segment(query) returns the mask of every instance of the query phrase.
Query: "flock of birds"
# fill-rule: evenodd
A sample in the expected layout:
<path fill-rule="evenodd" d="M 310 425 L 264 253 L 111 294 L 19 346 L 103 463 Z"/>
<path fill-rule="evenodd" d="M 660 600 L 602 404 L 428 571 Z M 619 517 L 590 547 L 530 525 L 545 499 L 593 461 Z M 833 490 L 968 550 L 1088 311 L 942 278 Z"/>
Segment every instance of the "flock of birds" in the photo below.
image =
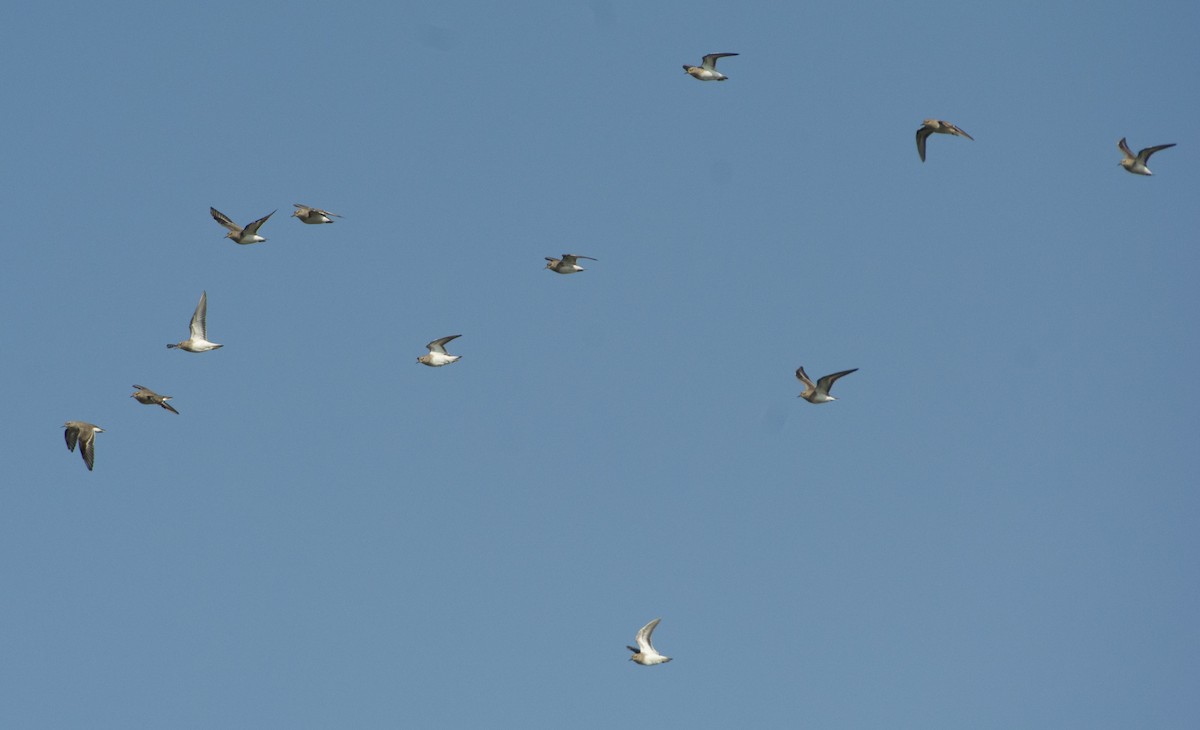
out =
<path fill-rule="evenodd" d="M 207 293 L 203 292 L 190 321 L 188 339 L 166 347 L 199 354 L 224 346 L 208 340 L 206 323 Z M 78 444 L 82 457 L 89 471 L 93 470 L 95 435 L 105 430 L 94 424 L 81 421 L 69 421 L 64 424 L 66 445 L 72 453 Z M 814 384 L 801 365 L 794 373 L 805 389 L 798 396 L 816 405 L 836 400 L 829 392 L 838 379 L 855 372 L 857 367 L 819 377 Z M 267 241 L 258 232 L 277 210 L 244 226 L 239 226 L 223 213 L 210 206 L 210 216 L 229 231 L 225 236 L 241 246 Z M 672 658 L 659 653 L 652 644 L 652 634 L 662 619 L 656 617 L 636 633 L 636 646 L 626 647 L 633 653 L 630 660 L 645 667 L 669 662 Z M 1147 147 L 1134 154 L 1123 136 L 1117 144 L 1124 158 L 1118 163 L 1129 173 L 1146 176 L 1153 174 L 1146 165 L 1155 152 L 1174 147 L 1174 143 Z M 916 132 L 916 146 L 921 161 L 925 163 L 927 139 L 934 133 L 963 137 L 973 141 L 973 137 L 954 124 L 943 120 L 925 119 Z M 426 345 L 428 353 L 417 358 L 417 363 L 432 367 L 441 367 L 458 361 L 462 357 L 447 353 L 446 345 L 462 335 L 456 334 L 433 340 Z M 718 59 L 740 55 L 736 53 L 712 53 L 703 56 L 700 66 L 682 65 L 687 74 L 700 81 L 724 81 L 729 78 L 715 69 Z M 578 254 L 563 254 L 560 258 L 546 257 L 546 269 L 565 275 L 584 271 L 577 261 L 584 259 L 594 261 L 598 259 Z M 303 204 L 294 204 L 296 210 L 291 214 L 305 224 L 330 224 L 341 215 Z M 167 402 L 173 397 L 159 394 L 142 385 L 132 385 L 137 390 L 130 396 L 143 405 L 156 405 L 177 415 L 178 411 Z"/>

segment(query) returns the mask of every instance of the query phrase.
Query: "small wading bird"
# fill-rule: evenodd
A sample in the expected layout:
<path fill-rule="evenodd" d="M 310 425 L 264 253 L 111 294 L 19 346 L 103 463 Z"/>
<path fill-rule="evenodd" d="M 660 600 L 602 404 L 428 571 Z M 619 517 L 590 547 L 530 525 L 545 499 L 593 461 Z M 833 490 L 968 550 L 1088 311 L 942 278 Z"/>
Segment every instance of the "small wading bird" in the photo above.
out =
<path fill-rule="evenodd" d="M 807 387 L 798 397 L 803 398 L 811 403 L 818 404 L 836 400 L 829 392 L 834 383 L 840 378 L 851 373 L 856 372 L 858 368 L 842 371 L 821 377 L 815 385 L 805 372 L 802 365 L 796 370 L 795 375 Z"/>
<path fill-rule="evenodd" d="M 214 208 L 210 207 L 210 214 L 216 221 L 230 231 L 226 237 L 241 245 L 247 245 L 262 242 L 268 240 L 258 234 L 259 228 L 273 215 L 275 211 L 249 224 L 243 228 L 236 224 L 224 214 Z"/>
<path fill-rule="evenodd" d="M 64 424 L 65 432 L 64 432 L 66 443 L 70 451 L 74 451 L 78 442 L 81 455 L 89 471 L 93 471 L 94 461 L 94 443 L 96 434 L 105 430 L 91 423 L 76 421 L 69 421 Z"/>
<path fill-rule="evenodd" d="M 140 403 L 158 405 L 167 410 L 173 413 L 178 414 L 177 410 L 166 401 L 173 399 L 169 396 L 160 395 L 142 385 L 136 385 L 131 386 L 138 390 L 130 396 L 134 398 Z"/>
<path fill-rule="evenodd" d="M 924 162 L 926 158 L 926 140 L 930 135 L 935 133 L 961 136 L 973 141 L 972 137 L 956 126 L 944 121 L 932 119 L 926 119 L 916 133 L 916 143 L 921 161 Z"/>
<path fill-rule="evenodd" d="M 1150 156 L 1158 151 L 1176 146 L 1175 143 L 1160 145 L 1142 149 L 1135 156 L 1130 149 L 1124 137 L 1119 141 L 1118 146 L 1124 155 L 1119 164 L 1127 171 L 1134 174 L 1149 176 L 1153 174 L 1146 165 Z"/>
<path fill-rule="evenodd" d="M 707 81 L 722 81 L 729 78 L 716 70 L 716 64 L 718 59 L 725 57 L 730 57 L 740 55 L 736 53 L 714 53 L 703 56 L 702 62 L 701 66 L 683 65 L 685 72 L 698 80 Z"/>
<path fill-rule="evenodd" d="M 167 349 L 173 349 L 177 348 L 189 352 L 198 353 L 220 348 L 224 345 L 209 342 L 206 338 L 206 292 L 202 292 L 202 295 L 190 321 L 190 338 L 175 344 L 166 344 Z"/>
<path fill-rule="evenodd" d="M 321 209 L 294 203 L 294 207 L 298 209 L 291 216 L 299 218 L 304 224 L 323 224 L 334 223 L 332 217 L 342 217 L 340 215 Z"/>
<path fill-rule="evenodd" d="M 545 268 L 560 274 L 570 274 L 586 270 L 577 264 L 577 259 L 585 259 L 594 261 L 598 260 L 588 256 L 573 254 L 563 254 L 561 259 L 549 257 L 545 257 L 545 260 L 549 262 Z"/>
<path fill-rule="evenodd" d="M 671 661 L 671 657 L 660 654 L 652 645 L 651 635 L 662 619 L 656 618 L 648 623 L 637 632 L 636 639 L 637 647 L 626 646 L 634 654 L 629 658 L 636 663 L 645 666 L 657 665 Z"/>
<path fill-rule="evenodd" d="M 462 335 L 452 335 L 435 340 L 427 344 L 428 354 L 418 357 L 416 362 L 432 367 L 440 367 L 455 362 L 461 358 L 461 356 L 451 355 L 446 352 L 445 345 L 451 341 Z"/>

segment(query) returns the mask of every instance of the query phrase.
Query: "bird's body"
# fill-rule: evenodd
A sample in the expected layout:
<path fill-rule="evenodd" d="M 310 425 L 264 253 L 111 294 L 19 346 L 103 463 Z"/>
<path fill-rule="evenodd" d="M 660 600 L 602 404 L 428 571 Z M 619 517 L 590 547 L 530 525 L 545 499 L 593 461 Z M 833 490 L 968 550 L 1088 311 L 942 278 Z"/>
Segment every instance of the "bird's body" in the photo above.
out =
<path fill-rule="evenodd" d="M 588 256 L 573 254 L 563 254 L 561 259 L 549 257 L 544 257 L 547 262 L 545 268 L 560 274 L 570 274 L 586 270 L 580 266 L 577 264 L 578 259 L 598 260 Z"/>
<path fill-rule="evenodd" d="M 806 386 L 804 391 L 797 397 L 803 398 L 811 403 L 818 404 L 838 400 L 829 394 L 830 389 L 839 378 L 857 371 L 858 368 L 842 371 L 821 377 L 815 384 L 807 375 L 801 365 L 796 371 L 795 375 Z"/>
<path fill-rule="evenodd" d="M 70 451 L 74 452 L 77 442 L 80 448 L 81 455 L 89 471 L 93 471 L 94 461 L 94 443 L 96 434 L 105 430 L 93 424 L 79 421 L 69 421 L 64 424 L 64 434 L 67 445 Z"/>
<path fill-rule="evenodd" d="M 1118 163 L 1127 171 L 1134 174 L 1149 176 L 1153 174 L 1146 165 L 1150 156 L 1158 151 L 1176 146 L 1174 143 L 1144 148 L 1134 156 L 1124 137 L 1119 141 L 1118 146 L 1125 157 Z"/>
<path fill-rule="evenodd" d="M 451 355 L 446 352 L 445 345 L 451 341 L 462 335 L 452 335 L 435 340 L 427 344 L 428 354 L 418 357 L 416 362 L 432 367 L 440 367 L 455 362 L 461 358 L 461 356 Z"/>
<path fill-rule="evenodd" d="M 202 292 L 202 295 L 190 321 L 190 338 L 181 342 L 167 345 L 168 349 L 179 349 L 189 352 L 198 353 L 218 349 L 224 345 L 209 342 L 206 338 L 206 292 Z"/>
<path fill-rule="evenodd" d="M 296 209 L 291 216 L 299 218 L 304 224 L 323 224 L 334 223 L 332 217 L 341 217 L 340 215 L 321 209 L 300 204 L 293 204 Z"/>
<path fill-rule="evenodd" d="M 247 245 L 262 242 L 268 240 L 257 233 L 259 228 L 273 215 L 275 211 L 243 227 L 238 226 L 227 216 L 214 208 L 210 207 L 210 214 L 217 222 L 229 230 L 226 237 L 241 245 Z"/>
<path fill-rule="evenodd" d="M 737 53 L 714 53 L 703 56 L 702 62 L 701 66 L 683 65 L 685 72 L 698 80 L 707 81 L 722 81 L 729 78 L 716 70 L 716 64 L 718 59 L 725 57 L 737 56 Z"/>
<path fill-rule="evenodd" d="M 916 143 L 920 158 L 923 163 L 926 158 L 926 140 L 930 135 L 935 133 L 961 136 L 973 141 L 971 136 L 956 126 L 948 122 L 934 119 L 926 119 L 916 133 Z"/>
<path fill-rule="evenodd" d="M 637 647 L 626 646 L 634 654 L 629 658 L 636 663 L 645 666 L 650 666 L 670 662 L 672 658 L 663 655 L 654 648 L 651 637 L 661 618 L 656 618 L 645 625 L 637 632 L 636 639 Z"/>
<path fill-rule="evenodd" d="M 138 390 L 130 396 L 134 398 L 140 403 L 158 405 L 167 410 L 173 413 L 178 414 L 177 410 L 166 401 L 172 400 L 172 396 L 168 396 L 160 395 L 142 385 L 135 385 L 131 386 Z"/>

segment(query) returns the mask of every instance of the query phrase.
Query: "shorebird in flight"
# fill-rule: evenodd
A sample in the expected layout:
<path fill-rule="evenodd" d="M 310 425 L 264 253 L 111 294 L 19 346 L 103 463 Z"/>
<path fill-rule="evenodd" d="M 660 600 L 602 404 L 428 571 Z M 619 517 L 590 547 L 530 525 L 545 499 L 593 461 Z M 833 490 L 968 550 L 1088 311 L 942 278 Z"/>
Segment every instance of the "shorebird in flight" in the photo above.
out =
<path fill-rule="evenodd" d="M 198 353 L 218 349 L 224 345 L 209 342 L 206 338 L 206 292 L 202 292 L 202 295 L 190 321 L 190 338 L 181 342 L 167 345 L 168 350 L 177 348 L 189 352 Z"/>
<path fill-rule="evenodd" d="M 173 413 L 178 414 L 179 412 L 166 401 L 172 400 L 172 396 L 168 396 L 160 395 L 144 386 L 134 384 L 132 387 L 138 390 L 130 396 L 136 399 L 139 403 L 146 404 L 155 404 Z"/>
<path fill-rule="evenodd" d="M 544 257 L 549 263 L 544 267 L 560 274 L 569 274 L 586 270 L 577 264 L 577 259 L 585 259 L 594 261 L 598 260 L 588 256 L 573 254 L 563 254 L 561 259 L 549 257 Z"/>
<path fill-rule="evenodd" d="M 340 215 L 321 209 L 300 204 L 293 204 L 296 209 L 291 216 L 299 218 L 304 224 L 321 224 L 334 223 L 332 217 L 341 217 Z"/>
<path fill-rule="evenodd" d="M 230 231 L 226 236 L 238 244 L 245 245 L 263 242 L 268 239 L 258 235 L 259 228 L 273 215 L 275 211 L 249 224 L 243 228 L 237 225 L 227 216 L 214 208 L 210 207 L 210 214 L 215 220 Z"/>
<path fill-rule="evenodd" d="M 716 64 L 718 59 L 725 57 L 730 57 L 740 55 L 736 53 L 713 53 L 703 56 L 701 66 L 683 65 L 685 72 L 697 79 L 704 81 L 722 81 L 729 78 L 716 70 Z"/>
<path fill-rule="evenodd" d="M 953 124 L 944 121 L 932 119 L 926 119 L 916 133 L 916 143 L 921 161 L 924 162 L 926 158 L 926 141 L 929 136 L 934 133 L 947 134 L 961 136 L 973 141 L 971 136 Z"/>
<path fill-rule="evenodd" d="M 440 367 L 454 362 L 460 359 L 462 356 L 451 355 L 446 352 L 445 345 L 451 341 L 462 335 L 452 335 L 435 340 L 427 344 L 429 353 L 417 358 L 417 362 L 432 367 Z"/>
<path fill-rule="evenodd" d="M 69 421 L 64 424 L 65 431 L 64 435 L 69 450 L 73 452 L 78 441 L 81 455 L 89 471 L 93 471 L 94 461 L 94 443 L 96 434 L 105 430 L 91 423 L 76 421 Z"/>
<path fill-rule="evenodd" d="M 1176 146 L 1175 143 L 1160 145 L 1142 149 L 1135 156 L 1130 149 L 1124 137 L 1119 141 L 1118 146 L 1124 155 L 1119 164 L 1127 171 L 1134 174 L 1149 176 L 1153 174 L 1146 165 L 1150 156 L 1158 151 Z"/>
<path fill-rule="evenodd" d="M 836 400 L 829 392 L 834 383 L 843 376 L 856 372 L 858 368 L 838 372 L 819 378 L 815 385 L 805 372 L 803 365 L 795 371 L 796 377 L 806 386 L 804 391 L 798 396 L 805 399 L 811 403 L 818 404 Z"/>
<path fill-rule="evenodd" d="M 626 646 L 633 654 L 629 659 L 639 664 L 645 666 L 657 665 L 671 661 L 671 657 L 664 656 L 657 651 L 652 644 L 651 635 L 662 619 L 656 618 L 648 623 L 637 632 L 636 639 L 637 647 Z"/>

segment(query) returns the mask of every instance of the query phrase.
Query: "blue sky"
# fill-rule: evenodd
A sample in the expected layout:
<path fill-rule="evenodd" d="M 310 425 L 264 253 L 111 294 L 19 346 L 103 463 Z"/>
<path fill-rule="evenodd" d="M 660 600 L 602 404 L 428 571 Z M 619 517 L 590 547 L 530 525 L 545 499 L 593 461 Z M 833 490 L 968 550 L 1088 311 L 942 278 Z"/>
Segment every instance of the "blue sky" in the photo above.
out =
<path fill-rule="evenodd" d="M 0 724 L 9 727 L 383 727 L 610 728 L 641 721 L 663 728 L 1183 728 L 1196 724 L 1200 670 L 1196 338 L 1200 164 L 1196 3 L 832 4 L 442 2 L 423 8 L 287 3 L 24 5 L 5 26 L 8 242 L 0 296 L 7 394 L 0 542 Z M 202 289 L 216 352 L 192 356 L 163 347 L 182 339 Z M 212 205 L 243 224 L 278 208 L 258 246 L 235 246 L 207 213 Z M 826 406 L 798 401 L 797 365 L 814 376 L 855 367 Z M 655 644 L 675 661 L 646 669 L 626 661 L 637 627 L 660 615 Z M 99 423 L 94 473 L 63 446 L 61 422 Z M 1152 159 L 1153 178 L 1118 168 L 1120 136 L 1135 148 L 1178 142 Z M 951 120 L 976 139 L 933 136 L 923 165 L 912 138 L 924 117 Z M 460 363 L 434 370 L 414 364 L 428 340 L 455 333 Z M 739 52 L 721 63 L 727 83 L 698 83 L 680 69 L 709 52 Z M 295 201 L 343 213 L 335 226 L 305 226 L 287 217 Z M 565 251 L 597 257 L 582 275 L 556 276 L 541 266 Z M 173 396 L 179 417 L 129 399 L 133 382 Z"/>

